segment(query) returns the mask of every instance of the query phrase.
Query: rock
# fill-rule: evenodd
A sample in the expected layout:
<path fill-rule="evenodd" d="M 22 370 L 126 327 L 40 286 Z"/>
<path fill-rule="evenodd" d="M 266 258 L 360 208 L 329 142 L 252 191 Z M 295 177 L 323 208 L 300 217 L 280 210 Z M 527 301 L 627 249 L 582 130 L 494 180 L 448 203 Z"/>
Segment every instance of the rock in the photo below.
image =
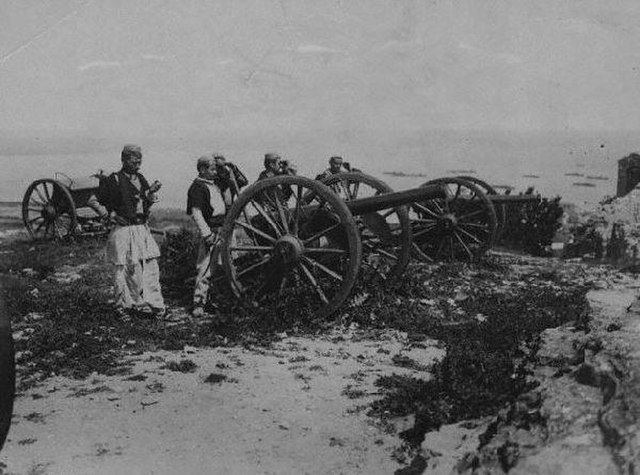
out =
<path fill-rule="evenodd" d="M 563 327 L 546 329 L 542 334 L 543 343 L 537 355 L 541 365 L 557 367 L 578 364 L 583 357 L 583 353 L 577 350 L 574 343 L 582 333 L 574 333 Z"/>

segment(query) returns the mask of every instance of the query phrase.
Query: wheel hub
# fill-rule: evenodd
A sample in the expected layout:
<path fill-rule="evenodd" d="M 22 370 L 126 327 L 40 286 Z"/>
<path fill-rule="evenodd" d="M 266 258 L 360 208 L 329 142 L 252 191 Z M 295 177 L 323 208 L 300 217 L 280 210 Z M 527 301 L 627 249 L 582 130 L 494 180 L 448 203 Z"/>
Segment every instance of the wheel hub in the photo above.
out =
<path fill-rule="evenodd" d="M 458 219 L 457 218 L 454 214 L 450 213 L 445 213 L 441 218 L 441 224 L 442 226 L 445 230 L 450 231 L 456 228 L 458 223 Z"/>
<path fill-rule="evenodd" d="M 274 247 L 274 257 L 283 265 L 289 268 L 294 267 L 300 260 L 303 253 L 304 247 L 301 241 L 296 237 L 292 235 L 284 235 L 278 239 Z"/>
<path fill-rule="evenodd" d="M 47 221 L 50 221 L 54 219 L 56 215 L 56 211 L 55 207 L 50 204 L 46 204 L 48 205 L 44 206 L 41 212 L 42 217 Z"/>

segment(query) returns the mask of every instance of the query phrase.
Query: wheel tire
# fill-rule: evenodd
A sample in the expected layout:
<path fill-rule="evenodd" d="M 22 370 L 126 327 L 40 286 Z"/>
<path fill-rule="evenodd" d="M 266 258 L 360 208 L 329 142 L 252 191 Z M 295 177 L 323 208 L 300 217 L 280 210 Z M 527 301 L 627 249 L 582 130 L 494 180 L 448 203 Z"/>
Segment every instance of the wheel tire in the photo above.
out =
<path fill-rule="evenodd" d="M 361 262 L 362 250 L 358 228 L 346 204 L 327 187 L 320 182 L 297 176 L 279 176 L 256 182 L 239 195 L 227 214 L 221 235 L 221 247 L 222 261 L 228 281 L 234 294 L 244 302 L 254 306 L 272 306 L 276 312 L 280 297 L 283 292 L 282 301 L 297 299 L 298 305 L 291 305 L 312 314 L 316 318 L 325 318 L 334 313 L 347 298 L 356 280 Z M 322 293 L 326 290 L 319 285 L 320 278 L 310 276 L 309 266 L 314 271 L 319 270 L 319 258 L 314 261 L 308 253 L 323 250 L 319 245 L 313 248 L 315 231 L 303 237 L 303 228 L 318 215 L 329 216 L 335 224 L 332 229 L 338 229 L 343 247 L 335 250 L 343 270 L 329 297 Z M 311 240 L 303 248 L 299 262 L 274 276 L 273 268 L 286 260 L 275 262 L 285 235 L 299 242 Z M 287 201 L 285 207 L 277 198 L 273 205 L 278 210 L 269 211 L 259 202 L 266 196 L 277 196 L 283 188 L 296 188 L 293 212 Z M 269 305 L 260 303 L 258 294 L 278 284 L 277 296 Z M 311 292 L 304 294 L 295 287 L 300 283 L 300 290 L 311 284 Z M 257 222 L 261 220 L 273 229 L 260 228 Z M 251 263 L 242 268 L 242 259 L 246 255 Z M 314 207 L 314 200 L 325 203 Z M 243 256 L 238 256 L 242 252 L 249 252 Z M 287 288 L 285 283 L 294 283 Z M 253 238 L 253 244 L 248 243 Z M 275 284 L 269 280 L 276 280 Z M 307 219 L 310 214 L 313 218 Z"/>
<path fill-rule="evenodd" d="M 469 181 L 453 177 L 430 180 L 422 186 L 439 185 L 449 189 L 448 198 L 427 200 L 422 203 L 414 203 L 411 207 L 413 215 L 412 220 L 414 242 L 426 256 L 433 260 L 445 259 L 459 259 L 471 261 L 486 252 L 493 245 L 496 234 L 497 222 L 494 206 L 481 188 Z M 475 208 L 468 205 L 475 202 Z"/>
<path fill-rule="evenodd" d="M 4 304 L 4 300 L 0 292 L 0 450 L 2 449 L 8 433 L 11 423 L 15 390 L 15 372 L 14 349 L 12 337 L 10 317 Z M 0 288 L 1 293 L 3 288 Z"/>
<path fill-rule="evenodd" d="M 74 201 L 68 188 L 58 181 L 50 179 L 40 179 L 35 181 L 27 188 L 22 203 L 22 216 L 24 224 L 32 238 L 36 240 L 64 239 L 71 236 L 75 233 L 78 221 Z"/>

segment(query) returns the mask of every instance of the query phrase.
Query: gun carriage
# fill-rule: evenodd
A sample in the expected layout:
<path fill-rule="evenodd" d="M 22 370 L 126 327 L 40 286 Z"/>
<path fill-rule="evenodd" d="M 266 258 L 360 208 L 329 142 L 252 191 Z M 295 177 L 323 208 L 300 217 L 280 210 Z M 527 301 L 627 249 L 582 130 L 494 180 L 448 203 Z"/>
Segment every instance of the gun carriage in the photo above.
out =
<path fill-rule="evenodd" d="M 473 260 L 490 249 L 505 219 L 499 217 L 508 203 L 523 203 L 539 200 L 537 196 L 516 196 L 498 195 L 482 182 L 456 177 L 435 179 L 417 188 L 399 192 L 392 191 L 384 182 L 365 174 L 352 172 L 333 175 L 320 182 L 297 176 L 279 176 L 259 181 L 243 191 L 228 212 L 221 233 L 220 252 L 227 279 L 237 297 L 253 305 L 271 308 L 277 313 L 280 306 L 293 304 L 297 310 L 321 317 L 332 313 L 347 299 L 359 275 L 363 280 L 389 282 L 403 274 L 412 254 L 430 260 L 466 259 Z"/>
<path fill-rule="evenodd" d="M 101 234 L 108 230 L 106 225 L 98 218 L 98 214 L 91 206 L 89 199 L 96 191 L 104 174 L 100 172 L 94 175 L 78 178 L 71 178 L 62 173 L 56 173 L 54 179 L 46 178 L 39 179 L 31 183 L 25 192 L 22 202 L 22 216 L 23 222 L 32 238 L 40 240 L 61 239 L 81 235 Z"/>

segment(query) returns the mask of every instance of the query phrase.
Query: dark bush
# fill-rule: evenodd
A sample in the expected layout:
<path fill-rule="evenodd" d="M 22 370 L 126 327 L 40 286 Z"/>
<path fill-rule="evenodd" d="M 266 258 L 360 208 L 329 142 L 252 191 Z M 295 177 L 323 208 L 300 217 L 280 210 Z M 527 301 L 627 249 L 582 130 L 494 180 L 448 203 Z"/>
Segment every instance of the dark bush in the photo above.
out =
<path fill-rule="evenodd" d="M 591 253 L 595 258 L 599 259 L 603 257 L 604 253 L 603 237 L 594 227 L 593 223 L 579 224 L 574 230 L 573 235 L 573 242 L 566 246 L 564 252 L 564 256 L 568 258 L 581 257 Z"/>
<path fill-rule="evenodd" d="M 161 245 L 161 256 L 159 262 L 161 273 L 161 283 L 165 296 L 174 298 L 184 303 L 189 302 L 192 298 L 196 272 L 195 268 L 199 243 L 199 237 L 196 230 L 183 227 L 178 230 L 167 234 Z"/>
<path fill-rule="evenodd" d="M 559 196 L 552 199 L 544 198 L 531 203 L 506 205 L 506 218 L 502 232 L 499 238 L 499 244 L 520 249 L 537 256 L 550 255 L 550 246 L 554 236 L 561 227 L 561 221 L 564 211 L 560 203 L 561 198 Z M 534 190 L 530 189 L 525 195 L 532 194 Z"/>

